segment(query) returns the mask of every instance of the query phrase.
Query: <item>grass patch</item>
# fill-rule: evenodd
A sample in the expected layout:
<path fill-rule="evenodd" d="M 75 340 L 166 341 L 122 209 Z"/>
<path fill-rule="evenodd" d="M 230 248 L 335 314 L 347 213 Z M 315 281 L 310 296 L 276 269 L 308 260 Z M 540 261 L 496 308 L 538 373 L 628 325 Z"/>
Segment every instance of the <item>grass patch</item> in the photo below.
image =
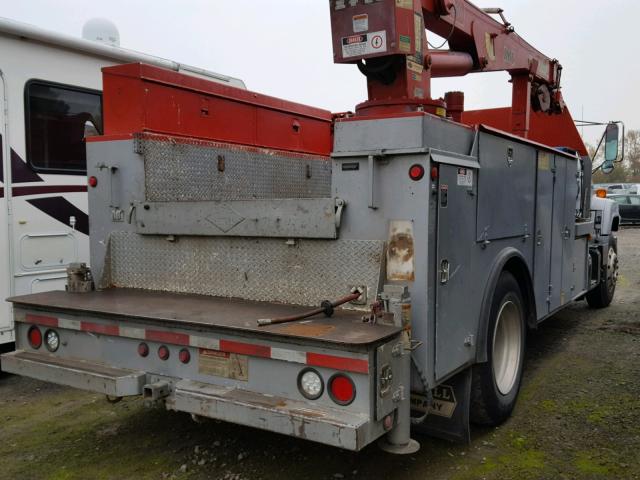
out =
<path fill-rule="evenodd" d="M 592 455 L 586 452 L 579 452 L 577 455 L 574 463 L 578 471 L 584 474 L 597 475 L 606 475 L 611 473 L 609 468 L 604 464 L 597 460 L 592 457 Z"/>

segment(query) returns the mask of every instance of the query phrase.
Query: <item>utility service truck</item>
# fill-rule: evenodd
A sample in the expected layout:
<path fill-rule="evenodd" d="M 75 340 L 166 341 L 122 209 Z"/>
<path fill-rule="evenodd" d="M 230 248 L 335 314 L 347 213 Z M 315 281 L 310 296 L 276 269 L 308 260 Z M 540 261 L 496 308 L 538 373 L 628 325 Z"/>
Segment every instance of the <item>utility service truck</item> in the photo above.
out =
<path fill-rule="evenodd" d="M 591 161 L 560 93 L 561 65 L 537 51 L 517 35 L 500 10 L 483 11 L 465 0 L 329 1 L 335 62 L 355 64 L 367 78 L 369 98 L 352 113 L 337 114 L 140 63 L 103 68 L 104 132 L 87 140 L 91 265 L 71 265 L 66 290 L 12 297 L 18 351 L 2 356 L 5 371 L 106 394 L 113 400 L 136 395 L 171 409 L 298 437 L 356 451 L 375 441 L 389 452 L 411 453 L 420 446 L 410 437 L 413 429 L 448 439 L 468 441 L 470 422 L 496 426 L 512 413 L 520 387 L 527 331 L 576 300 L 585 299 L 593 307 L 606 307 L 613 300 L 618 268 L 615 234 L 619 219 L 614 203 L 591 195 Z M 465 112 L 463 93 L 451 92 L 442 99 L 430 98 L 430 78 L 505 70 L 512 76 L 513 102 L 511 108 Z M 447 38 L 451 50 L 438 52 L 427 47 L 427 30 Z M 607 162 L 616 161 L 618 135 L 614 124 L 607 131 Z"/>

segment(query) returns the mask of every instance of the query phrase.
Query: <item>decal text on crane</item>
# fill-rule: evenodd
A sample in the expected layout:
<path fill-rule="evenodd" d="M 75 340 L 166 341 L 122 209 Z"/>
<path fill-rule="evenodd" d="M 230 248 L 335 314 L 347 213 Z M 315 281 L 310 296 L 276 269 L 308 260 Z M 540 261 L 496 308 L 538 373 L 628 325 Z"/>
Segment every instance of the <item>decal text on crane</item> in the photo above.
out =
<path fill-rule="evenodd" d="M 380 31 L 376 32 L 372 32 L 354 35 L 342 38 L 342 54 L 344 58 L 360 57 L 362 56 L 388 52 L 387 51 L 387 38 L 386 31 Z"/>

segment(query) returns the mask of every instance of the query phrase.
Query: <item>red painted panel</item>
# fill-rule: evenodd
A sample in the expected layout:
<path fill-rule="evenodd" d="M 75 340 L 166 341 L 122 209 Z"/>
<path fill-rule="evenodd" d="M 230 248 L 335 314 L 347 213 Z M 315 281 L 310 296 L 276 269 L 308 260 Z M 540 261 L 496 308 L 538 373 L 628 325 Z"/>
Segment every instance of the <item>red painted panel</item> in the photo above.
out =
<path fill-rule="evenodd" d="M 143 64 L 130 64 L 103 68 L 104 104 L 104 135 L 110 137 L 148 132 L 197 138 L 252 146 L 328 156 L 332 145 L 332 114 L 328 111 L 290 102 L 206 80 Z"/>
<path fill-rule="evenodd" d="M 25 322 L 28 323 L 46 326 L 53 327 L 58 327 L 58 319 L 54 317 L 43 316 L 39 315 L 27 314 L 25 317 Z"/>
<path fill-rule="evenodd" d="M 565 109 L 564 114 L 550 115 L 542 113 L 531 112 L 530 125 L 528 139 L 552 147 L 568 147 L 577 151 L 582 155 L 589 155 L 569 111 Z M 511 132 L 511 108 L 498 108 L 463 112 L 462 117 L 462 122 L 468 125 L 476 125 L 483 124 L 507 132 Z"/>
<path fill-rule="evenodd" d="M 145 334 L 145 339 L 151 341 L 162 343 L 166 343 L 180 345 L 189 346 L 189 335 L 180 333 L 169 332 L 165 331 L 158 331 L 146 329 Z"/>
<path fill-rule="evenodd" d="M 259 345 L 243 343 L 227 340 L 220 340 L 220 350 L 226 352 L 234 353 L 258 357 L 271 358 L 271 347 Z"/>
<path fill-rule="evenodd" d="M 119 327 L 116 325 L 107 325 L 94 323 L 90 322 L 82 321 L 80 328 L 83 331 L 114 336 L 119 336 L 120 334 Z"/>
<path fill-rule="evenodd" d="M 369 365 L 367 360 L 343 357 L 307 352 L 307 365 L 321 367 L 331 368 L 337 370 L 354 372 L 359 373 L 369 373 Z"/>

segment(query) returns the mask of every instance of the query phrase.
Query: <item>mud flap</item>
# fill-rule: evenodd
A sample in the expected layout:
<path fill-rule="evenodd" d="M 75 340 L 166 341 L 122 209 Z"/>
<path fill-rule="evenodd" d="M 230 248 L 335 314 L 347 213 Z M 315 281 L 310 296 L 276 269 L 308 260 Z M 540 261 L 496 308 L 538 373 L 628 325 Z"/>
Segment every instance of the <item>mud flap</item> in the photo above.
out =
<path fill-rule="evenodd" d="M 421 416 L 428 411 L 428 415 L 423 423 L 414 427 L 416 431 L 438 438 L 461 443 L 470 443 L 470 423 L 469 418 L 471 387 L 471 367 L 449 379 L 446 383 L 432 389 L 433 399 L 432 405 L 428 408 L 428 401 L 424 395 L 412 393 L 412 416 Z"/>

